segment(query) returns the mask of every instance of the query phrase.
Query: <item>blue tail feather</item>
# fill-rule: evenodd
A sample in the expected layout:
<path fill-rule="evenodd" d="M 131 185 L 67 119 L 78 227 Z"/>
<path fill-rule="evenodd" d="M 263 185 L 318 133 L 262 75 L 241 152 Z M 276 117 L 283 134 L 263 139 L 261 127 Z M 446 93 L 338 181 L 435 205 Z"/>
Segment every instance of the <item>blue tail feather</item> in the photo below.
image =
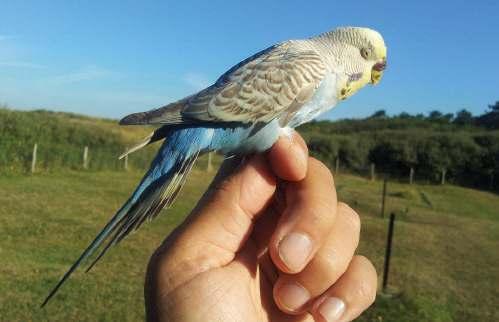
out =
<path fill-rule="evenodd" d="M 136 229 L 147 219 L 156 215 L 165 207 L 170 206 L 177 195 L 199 154 L 212 149 L 212 143 L 213 129 L 197 128 L 185 128 L 181 129 L 172 129 L 152 163 L 150 168 L 128 200 L 105 226 L 102 230 L 55 286 L 44 301 L 42 307 L 53 297 L 58 290 L 74 271 L 87 259 L 108 239 L 108 244 L 104 247 L 99 255 L 89 267 L 89 269 L 104 255 L 109 248 L 132 231 Z"/>

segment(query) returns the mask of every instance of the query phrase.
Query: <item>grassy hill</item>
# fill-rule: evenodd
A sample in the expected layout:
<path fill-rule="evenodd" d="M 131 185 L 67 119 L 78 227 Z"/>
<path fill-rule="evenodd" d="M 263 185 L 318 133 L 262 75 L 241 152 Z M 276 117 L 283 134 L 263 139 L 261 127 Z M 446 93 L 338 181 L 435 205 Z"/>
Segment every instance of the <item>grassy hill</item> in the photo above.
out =
<path fill-rule="evenodd" d="M 78 271 L 46 309 L 40 310 L 39 305 L 49 289 L 126 198 L 142 174 L 136 171 L 127 172 L 107 171 L 95 172 L 69 171 L 28 176 L 16 174 L 0 176 L 0 253 L 3 261 L 0 267 L 0 321 L 97 321 L 137 321 L 143 319 L 143 279 L 148 258 L 153 250 L 171 230 L 180 222 L 193 206 L 212 176 L 198 167 L 191 176 L 175 207 L 158 218 L 154 225 L 146 225 L 116 248 L 88 275 Z M 390 299 L 379 296 L 375 304 L 359 321 L 498 321 L 499 315 L 496 306 L 497 302 L 499 277 L 497 247 L 499 243 L 499 197 L 493 194 L 452 186 L 409 185 L 394 183 L 388 186 L 387 210 L 399 213 L 395 228 L 393 254 L 389 286 L 398 296 Z M 359 252 L 372 259 L 379 273 L 382 272 L 387 220 L 379 217 L 381 183 L 349 175 L 338 175 L 336 179 L 340 199 L 347 202 L 361 213 L 363 225 Z"/>
<path fill-rule="evenodd" d="M 19 111 L 4 109 L 0 109 L 0 171 L 6 171 L 25 172 L 30 168 L 33 145 L 38 144 L 37 168 L 41 171 L 56 171 L 61 168 L 77 169 L 82 167 L 82 158 L 84 146 L 89 146 L 89 168 L 93 170 L 118 169 L 123 167 L 123 162 L 117 159 L 120 154 L 124 152 L 127 147 L 149 134 L 152 128 L 144 127 L 127 127 L 119 126 L 116 120 L 102 119 L 67 113 L 44 111 Z M 129 161 L 129 165 L 141 168 L 146 167 L 155 150 L 146 148 L 144 153 L 132 155 Z"/>

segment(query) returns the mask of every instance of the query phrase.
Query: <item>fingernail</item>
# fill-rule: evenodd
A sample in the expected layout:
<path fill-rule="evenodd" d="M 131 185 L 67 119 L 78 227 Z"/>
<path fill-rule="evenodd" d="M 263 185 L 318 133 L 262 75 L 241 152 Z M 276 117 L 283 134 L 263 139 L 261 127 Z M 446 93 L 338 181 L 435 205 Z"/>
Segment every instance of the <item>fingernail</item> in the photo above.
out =
<path fill-rule="evenodd" d="M 346 306 L 344 302 L 340 299 L 335 297 L 329 297 L 321 303 L 318 309 L 319 314 L 323 317 L 324 321 L 331 322 L 337 321 L 341 317 L 345 310 Z"/>
<path fill-rule="evenodd" d="M 285 284 L 279 288 L 277 293 L 279 304 L 290 311 L 296 311 L 308 302 L 310 298 L 310 294 L 305 288 L 300 285 L 296 283 L 290 284 Z"/>
<path fill-rule="evenodd" d="M 278 251 L 281 259 L 287 267 L 289 269 L 294 272 L 300 271 L 304 267 L 309 256 L 312 250 L 312 243 L 310 239 L 306 234 L 298 233 L 292 233 L 283 238 L 279 244 Z"/>

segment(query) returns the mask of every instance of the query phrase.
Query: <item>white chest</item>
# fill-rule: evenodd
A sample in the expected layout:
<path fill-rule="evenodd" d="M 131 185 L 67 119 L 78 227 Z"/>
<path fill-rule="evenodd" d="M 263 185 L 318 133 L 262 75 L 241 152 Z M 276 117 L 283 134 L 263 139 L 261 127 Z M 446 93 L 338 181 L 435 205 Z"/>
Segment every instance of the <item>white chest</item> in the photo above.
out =
<path fill-rule="evenodd" d="M 297 111 L 289 123 L 288 126 L 293 128 L 310 121 L 336 105 L 338 101 L 337 95 L 338 91 L 337 86 L 338 83 L 336 74 L 332 73 L 328 73 L 323 79 L 312 98 Z"/>

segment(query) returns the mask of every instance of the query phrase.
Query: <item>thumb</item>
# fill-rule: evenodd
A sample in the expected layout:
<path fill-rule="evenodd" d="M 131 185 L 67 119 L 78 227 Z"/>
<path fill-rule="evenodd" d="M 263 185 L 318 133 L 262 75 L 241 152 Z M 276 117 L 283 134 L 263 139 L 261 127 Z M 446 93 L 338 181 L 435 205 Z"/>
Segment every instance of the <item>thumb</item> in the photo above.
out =
<path fill-rule="evenodd" d="M 204 272 L 227 265 L 234 259 L 236 253 L 244 244 L 251 232 L 255 218 L 259 216 L 271 199 L 276 187 L 276 181 L 262 155 L 258 155 L 251 158 L 246 162 L 234 158 L 224 162 L 219 173 L 203 198 L 184 223 L 171 234 L 167 238 L 153 255 L 149 263 L 146 276 L 145 293 L 146 312 L 148 321 L 160 321 L 159 316 L 165 315 L 173 307 L 178 307 L 173 299 L 177 298 L 174 294 L 193 281 Z"/>
<path fill-rule="evenodd" d="M 264 156 L 260 154 L 253 156 L 246 160 L 236 157 L 225 161 L 209 188 L 195 209 L 180 229 L 178 239 L 190 245 L 188 253 L 184 248 L 184 255 L 191 257 L 198 252 L 205 254 L 209 253 L 213 266 L 221 267 L 229 263 L 244 244 L 251 233 L 254 221 L 261 215 L 272 199 L 276 188 L 277 180 Z"/>
<path fill-rule="evenodd" d="M 236 253 L 244 244 L 251 232 L 255 218 L 259 216 L 271 199 L 276 188 L 276 179 L 272 174 L 262 155 L 252 156 L 247 162 L 232 159 L 224 162 L 219 173 L 198 205 L 182 224 L 170 234 L 150 259 L 146 276 L 146 285 L 145 292 L 148 316 L 159 310 L 154 305 L 156 297 L 161 298 L 188 282 L 200 274 L 209 270 L 227 265 L 234 259 Z"/>

